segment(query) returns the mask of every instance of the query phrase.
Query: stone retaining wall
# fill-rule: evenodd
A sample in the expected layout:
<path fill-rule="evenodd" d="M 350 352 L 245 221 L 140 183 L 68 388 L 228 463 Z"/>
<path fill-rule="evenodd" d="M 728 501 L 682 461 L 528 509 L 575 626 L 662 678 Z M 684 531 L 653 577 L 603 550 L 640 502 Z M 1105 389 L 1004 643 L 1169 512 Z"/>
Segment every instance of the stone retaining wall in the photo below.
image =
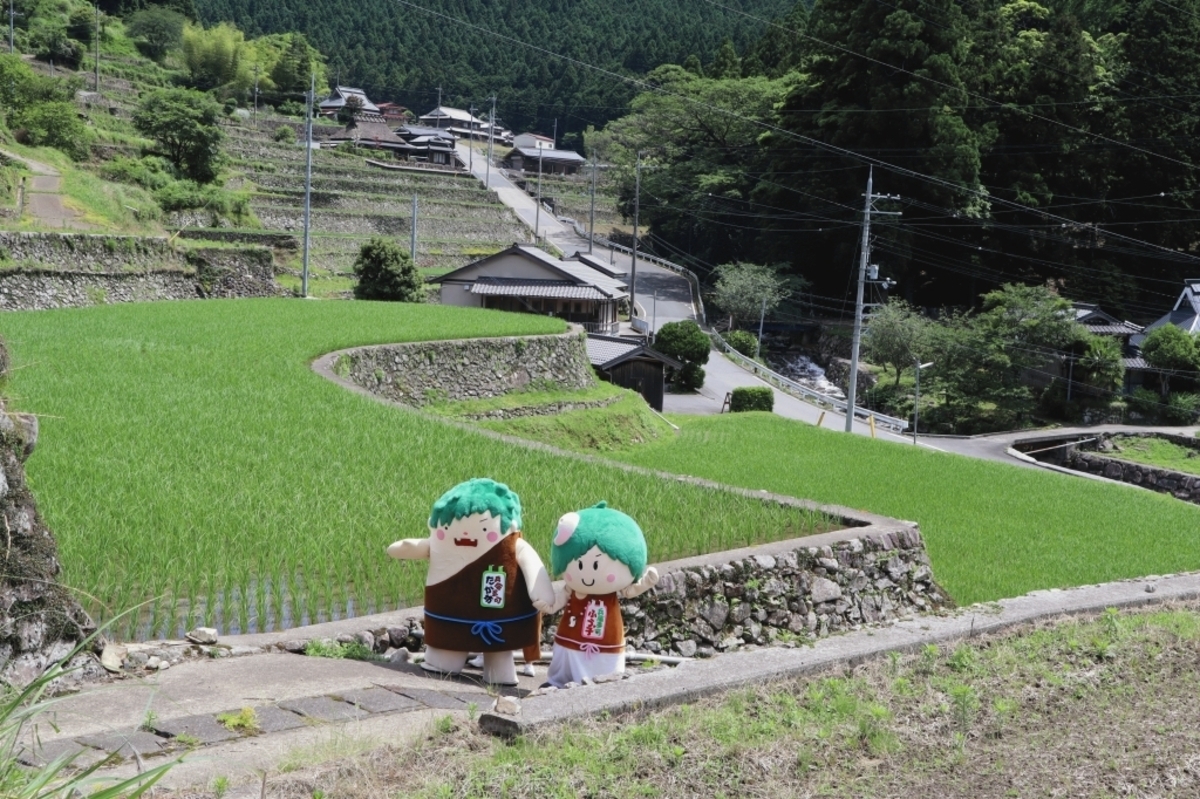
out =
<path fill-rule="evenodd" d="M 1200 476 L 1165 469 L 1145 464 L 1140 464 L 1105 456 L 1099 452 L 1082 450 L 1073 447 L 1067 448 L 1062 459 L 1062 465 L 1073 470 L 1102 476 L 1109 479 L 1141 486 L 1148 489 L 1168 494 L 1185 501 L 1200 504 Z M 1157 437 L 1194 450 L 1200 450 L 1198 440 L 1170 434 L 1142 433 L 1128 433 L 1121 436 Z M 1104 435 L 1100 441 L 1091 443 L 1102 448 L 1112 435 Z"/>
<path fill-rule="evenodd" d="M 280 295 L 282 291 L 275 282 L 272 252 L 263 247 L 175 249 L 166 239 L 128 236 L 0 232 L 0 257 L 15 268 L 0 270 L 0 310 L 36 310 L 65 307 L 82 307 L 108 303 L 224 297 L 256 297 Z"/>
<path fill-rule="evenodd" d="M 623 397 L 619 395 L 592 401 L 555 402 L 546 404 L 497 409 L 475 414 L 465 414 L 459 417 L 466 420 L 479 421 L 522 418 L 536 416 L 551 416 L 578 410 L 589 410 L 603 408 L 620 401 Z"/>
<path fill-rule="evenodd" d="M 0 549 L 0 684 L 23 686 L 41 674 L 48 665 L 67 656 L 95 627 L 70 592 L 57 583 L 60 572 L 55 539 L 41 518 L 34 498 L 26 482 L 23 464 L 36 445 L 38 432 L 37 417 L 8 414 L 0 400 L 0 514 L 6 534 L 6 545 Z M 100 669 L 90 658 L 81 656 L 71 665 L 81 667 L 69 679 L 76 681 L 97 677 Z M 7 370 L 7 352 L 0 344 L 0 362 Z"/>
<path fill-rule="evenodd" d="M 874 624 L 886 624 L 906 616 L 952 608 L 954 603 L 934 580 L 921 535 L 916 527 L 897 522 L 887 528 L 876 525 L 657 565 L 663 577 L 655 588 L 638 598 L 621 602 L 628 647 L 636 652 L 691 657 L 709 657 L 746 648 L 801 643 Z M 423 616 L 413 613 L 386 626 L 338 635 L 342 643 L 357 641 L 383 654 L 392 649 L 421 650 L 424 641 Z M 269 646 L 292 652 L 304 652 L 306 639 L 281 638 Z M 550 617 L 543 626 L 543 648 L 551 648 L 557 617 Z"/>
<path fill-rule="evenodd" d="M 577 330 L 558 335 L 420 342 L 359 348 L 336 354 L 333 361 L 334 372 L 373 393 L 394 401 L 420 407 L 435 401 L 476 399 L 498 396 L 527 387 L 546 387 L 576 390 L 595 386 L 595 379 L 587 353 L 585 335 Z"/>

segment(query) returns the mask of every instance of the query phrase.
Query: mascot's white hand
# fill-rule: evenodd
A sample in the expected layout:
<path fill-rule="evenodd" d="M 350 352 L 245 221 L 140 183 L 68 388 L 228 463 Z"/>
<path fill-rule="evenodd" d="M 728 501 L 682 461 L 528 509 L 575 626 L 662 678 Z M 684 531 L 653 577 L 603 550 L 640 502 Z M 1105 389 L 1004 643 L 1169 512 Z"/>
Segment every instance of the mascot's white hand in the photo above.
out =
<path fill-rule="evenodd" d="M 429 539 L 404 539 L 395 542 L 387 548 L 387 553 L 390 557 L 398 559 L 429 559 Z"/>
<path fill-rule="evenodd" d="M 660 576 L 656 569 L 652 566 L 647 568 L 641 579 L 619 593 L 623 598 L 633 598 L 653 588 L 660 581 Z"/>

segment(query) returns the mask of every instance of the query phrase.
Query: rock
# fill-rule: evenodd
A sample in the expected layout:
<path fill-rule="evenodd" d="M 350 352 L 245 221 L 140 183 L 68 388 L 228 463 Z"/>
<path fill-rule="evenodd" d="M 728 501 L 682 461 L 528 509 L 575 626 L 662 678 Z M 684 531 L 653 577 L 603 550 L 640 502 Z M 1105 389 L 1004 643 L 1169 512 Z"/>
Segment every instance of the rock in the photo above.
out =
<path fill-rule="evenodd" d="M 278 644 L 278 647 L 290 653 L 301 654 L 305 653 L 308 641 L 301 639 L 291 639 Z"/>
<path fill-rule="evenodd" d="M 405 641 L 408 637 L 410 632 L 408 626 L 396 626 L 387 629 L 387 635 L 392 647 L 398 648 L 403 647 Z"/>
<path fill-rule="evenodd" d="M 371 631 L 363 631 L 354 635 L 354 641 L 361 644 L 369 650 L 374 651 L 375 645 L 375 637 Z"/>
<path fill-rule="evenodd" d="M 410 660 L 411 654 L 406 648 L 398 648 L 392 653 L 388 659 L 392 663 L 405 663 Z"/>
<path fill-rule="evenodd" d="M 719 601 L 712 601 L 705 606 L 699 613 L 709 624 L 715 630 L 720 630 L 724 625 L 729 615 L 729 607 L 726 603 Z"/>
<path fill-rule="evenodd" d="M 336 642 L 340 644 L 348 644 L 356 642 L 356 636 L 348 633 L 344 633 L 336 636 Z"/>
<path fill-rule="evenodd" d="M 692 640 L 684 640 L 678 643 L 676 647 L 680 654 L 680 656 L 689 658 L 695 656 L 698 648 L 696 642 Z"/>
<path fill-rule="evenodd" d="M 164 661 L 160 658 L 156 656 L 150 656 L 145 663 L 145 668 L 149 670 L 158 670 L 160 666 Z"/>
<path fill-rule="evenodd" d="M 127 648 L 121 645 L 110 643 L 103 648 L 100 660 L 102 666 L 109 672 L 120 672 L 122 664 L 127 653 Z"/>
<path fill-rule="evenodd" d="M 212 645 L 217 643 L 218 638 L 217 629 L 209 627 L 198 627 L 185 634 L 186 639 L 196 644 L 203 645 Z"/>
<path fill-rule="evenodd" d="M 842 597 L 842 592 L 840 587 L 834 582 L 825 578 L 818 577 L 813 580 L 811 591 L 811 596 L 814 604 L 818 604 L 838 599 Z"/>
<path fill-rule="evenodd" d="M 158 666 L 158 670 L 161 671 L 169 669 L 172 665 L 170 661 L 162 660 Z"/>
<path fill-rule="evenodd" d="M 818 564 L 830 572 L 835 572 L 839 571 L 841 567 L 839 562 L 835 559 L 831 558 L 818 558 Z"/>
<path fill-rule="evenodd" d="M 521 709 L 519 702 L 514 697 L 506 696 L 501 696 L 497 698 L 492 711 L 500 715 L 515 716 L 520 715 Z"/>
<path fill-rule="evenodd" d="M 766 570 L 774 569 L 776 565 L 776 558 L 769 555 L 757 555 L 752 557 L 756 566 L 761 569 Z"/>

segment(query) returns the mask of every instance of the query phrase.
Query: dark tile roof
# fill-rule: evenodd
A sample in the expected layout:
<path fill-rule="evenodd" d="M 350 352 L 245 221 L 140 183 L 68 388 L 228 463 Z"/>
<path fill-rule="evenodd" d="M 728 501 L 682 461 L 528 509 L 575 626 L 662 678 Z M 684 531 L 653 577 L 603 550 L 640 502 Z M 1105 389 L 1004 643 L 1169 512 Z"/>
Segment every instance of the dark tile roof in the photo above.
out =
<path fill-rule="evenodd" d="M 577 153 L 567 150 L 528 148 L 514 148 L 510 154 L 518 153 L 526 159 L 534 160 L 553 161 L 568 163 L 586 163 L 586 159 Z"/>
<path fill-rule="evenodd" d="M 587 348 L 590 362 L 595 367 L 607 370 L 633 358 L 648 357 L 659 361 L 672 368 L 682 368 L 682 364 L 674 359 L 633 340 L 590 333 L 587 338 Z"/>
<path fill-rule="evenodd" d="M 477 279 L 471 286 L 471 293 L 476 295 L 493 296 L 518 296 L 556 299 L 607 300 L 611 298 L 592 286 L 575 284 L 565 281 L 547 281 L 516 278 L 485 278 Z"/>

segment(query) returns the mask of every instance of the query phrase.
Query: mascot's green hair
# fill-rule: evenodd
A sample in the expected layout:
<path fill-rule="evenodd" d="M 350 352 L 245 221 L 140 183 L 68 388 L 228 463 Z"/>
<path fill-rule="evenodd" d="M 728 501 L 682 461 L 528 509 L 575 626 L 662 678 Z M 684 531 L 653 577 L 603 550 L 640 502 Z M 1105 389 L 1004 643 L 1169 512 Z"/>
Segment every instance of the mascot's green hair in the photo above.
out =
<path fill-rule="evenodd" d="M 592 507 L 564 515 L 559 522 L 551 549 L 552 568 L 555 575 L 561 575 L 572 561 L 580 557 L 594 546 L 598 547 L 604 554 L 628 566 L 635 580 L 639 579 L 646 571 L 648 554 L 645 538 L 642 530 L 632 518 L 623 512 L 607 507 L 607 503 L 603 501 Z"/>
<path fill-rule="evenodd" d="M 429 521 L 429 527 L 437 527 L 474 514 L 487 512 L 501 520 L 501 533 L 507 533 L 510 528 L 521 529 L 522 515 L 520 500 L 516 493 L 503 484 L 487 478 L 475 478 L 457 485 L 442 495 L 434 504 Z"/>

